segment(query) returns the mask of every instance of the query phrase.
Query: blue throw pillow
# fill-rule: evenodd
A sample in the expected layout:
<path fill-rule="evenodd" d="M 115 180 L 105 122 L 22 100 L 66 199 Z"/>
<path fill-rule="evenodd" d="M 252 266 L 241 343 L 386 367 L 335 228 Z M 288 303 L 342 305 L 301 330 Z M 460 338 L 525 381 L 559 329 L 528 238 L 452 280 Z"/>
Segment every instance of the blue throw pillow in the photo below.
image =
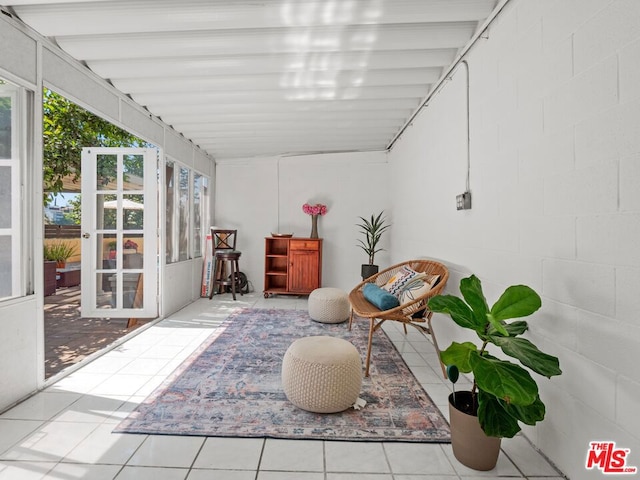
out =
<path fill-rule="evenodd" d="M 383 311 L 391 309 L 399 306 L 399 301 L 397 297 L 383 289 L 372 283 L 366 283 L 362 289 L 365 299 L 374 305 L 379 309 Z"/>

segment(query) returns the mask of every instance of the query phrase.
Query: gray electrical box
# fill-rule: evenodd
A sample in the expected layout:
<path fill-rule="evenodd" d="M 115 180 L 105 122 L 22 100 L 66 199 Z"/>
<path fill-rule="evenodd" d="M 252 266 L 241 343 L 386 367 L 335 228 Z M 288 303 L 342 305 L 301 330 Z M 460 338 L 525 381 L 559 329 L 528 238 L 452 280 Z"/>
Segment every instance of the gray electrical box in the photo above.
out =
<path fill-rule="evenodd" d="M 471 194 L 470 192 L 466 192 L 464 193 L 456 196 L 457 208 L 457 210 L 462 210 L 471 209 Z"/>

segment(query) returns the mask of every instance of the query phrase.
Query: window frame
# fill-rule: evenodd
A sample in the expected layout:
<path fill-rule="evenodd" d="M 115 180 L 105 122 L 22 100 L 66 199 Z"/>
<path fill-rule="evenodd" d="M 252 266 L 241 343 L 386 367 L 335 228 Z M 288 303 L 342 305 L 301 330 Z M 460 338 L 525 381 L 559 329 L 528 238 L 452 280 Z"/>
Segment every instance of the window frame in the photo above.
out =
<path fill-rule="evenodd" d="M 192 232 L 191 236 L 193 240 L 192 258 L 201 258 L 205 256 L 206 242 L 206 237 L 209 233 L 208 225 L 209 221 L 210 181 L 208 176 L 198 171 L 193 170 L 193 176 L 192 187 L 194 191 L 192 197 Z M 196 215 L 196 197 L 195 193 L 196 185 L 199 186 L 199 219 Z M 200 177 L 200 182 L 196 184 L 196 177 Z M 195 240 L 199 235 L 199 242 L 197 245 Z M 195 248 L 199 245 L 199 251 Z"/>
<path fill-rule="evenodd" d="M 169 218 L 165 218 L 165 224 L 167 231 L 165 235 L 165 261 L 167 265 L 179 263 L 199 258 L 203 258 L 205 254 L 209 209 L 207 204 L 210 200 L 210 190 L 211 180 L 209 176 L 202 172 L 190 167 L 170 156 L 166 156 L 164 172 L 166 178 L 168 171 L 167 165 L 173 165 L 171 183 L 165 178 L 165 197 L 166 215 L 171 217 L 171 224 L 168 223 Z M 180 177 L 185 170 L 187 171 L 187 197 L 186 222 L 181 221 L 180 207 L 181 203 Z M 202 179 L 201 183 L 199 205 L 200 209 L 199 226 L 200 233 L 199 252 L 196 247 L 195 237 L 198 233 L 198 229 L 195 223 L 198 219 L 195 214 L 196 207 L 195 196 L 195 181 L 198 176 Z M 186 231 L 186 249 L 180 252 L 181 225 L 185 225 Z M 169 195 L 168 186 L 172 185 L 172 196 Z"/>
<path fill-rule="evenodd" d="M 11 272 L 10 291 L 9 296 L 0 296 L 0 303 L 26 296 L 27 292 L 26 280 L 29 276 L 25 270 L 26 266 L 25 256 L 28 250 L 23 244 L 25 223 L 24 219 L 27 215 L 27 208 L 24 196 L 23 185 L 23 178 L 26 167 L 26 140 L 29 134 L 26 108 L 28 103 L 27 96 L 27 89 L 10 81 L 3 77 L 5 83 L 0 85 L 0 96 L 11 98 L 11 148 L 10 159 L 0 159 L 0 167 L 9 167 L 11 171 L 10 187 L 11 191 L 10 200 L 11 223 L 9 227 L 0 228 L 0 236 L 11 236 Z"/>

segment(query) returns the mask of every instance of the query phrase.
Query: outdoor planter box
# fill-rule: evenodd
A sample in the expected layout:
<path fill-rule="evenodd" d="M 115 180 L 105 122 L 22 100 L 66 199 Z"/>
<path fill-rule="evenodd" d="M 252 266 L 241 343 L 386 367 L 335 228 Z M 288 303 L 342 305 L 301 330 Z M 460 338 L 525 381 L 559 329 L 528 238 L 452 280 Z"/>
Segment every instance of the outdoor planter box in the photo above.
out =
<path fill-rule="evenodd" d="M 57 272 L 58 279 L 57 280 L 57 287 L 70 287 L 75 286 L 80 284 L 80 273 L 82 271 L 78 268 L 67 268 L 63 269 L 58 269 Z"/>

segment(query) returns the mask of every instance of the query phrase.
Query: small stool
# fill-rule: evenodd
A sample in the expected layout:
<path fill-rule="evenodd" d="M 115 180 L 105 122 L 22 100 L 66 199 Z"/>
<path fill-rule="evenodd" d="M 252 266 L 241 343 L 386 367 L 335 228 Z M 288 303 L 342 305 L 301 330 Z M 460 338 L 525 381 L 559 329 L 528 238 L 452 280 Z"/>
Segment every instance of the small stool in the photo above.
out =
<path fill-rule="evenodd" d="M 239 263 L 238 261 L 242 253 L 238 251 L 232 251 L 222 250 L 215 253 L 215 270 L 213 278 L 213 283 L 209 298 L 211 299 L 217 286 L 230 286 L 231 288 L 233 300 L 236 300 L 236 286 L 238 282 L 239 270 Z M 227 275 L 226 262 L 228 262 L 230 274 L 227 278 L 223 278 Z M 240 294 L 243 295 L 242 290 L 240 290 Z"/>
<path fill-rule="evenodd" d="M 313 290 L 310 294 L 308 300 L 308 311 L 311 318 L 317 322 L 326 323 L 340 323 L 345 321 L 349 318 L 350 312 L 350 305 L 347 293 L 337 288 L 324 287 Z"/>
<path fill-rule="evenodd" d="M 209 299 L 212 298 L 217 288 L 224 286 L 230 286 L 232 292 L 233 300 L 236 301 L 236 287 L 240 282 L 239 280 L 240 274 L 238 261 L 242 253 L 236 249 L 237 230 L 223 229 L 216 227 L 211 227 L 212 247 L 212 252 L 214 264 L 211 289 Z M 227 262 L 231 273 L 227 278 Z M 243 294 L 240 288 L 241 295 Z"/>
<path fill-rule="evenodd" d="M 362 364 L 360 356 L 355 346 L 343 339 L 325 336 L 312 336 L 298 339 L 291 344 L 284 355 L 282 367 L 282 383 L 284 392 L 289 401 L 303 410 L 319 413 L 334 413 L 348 409 L 356 402 L 362 385 Z"/>

